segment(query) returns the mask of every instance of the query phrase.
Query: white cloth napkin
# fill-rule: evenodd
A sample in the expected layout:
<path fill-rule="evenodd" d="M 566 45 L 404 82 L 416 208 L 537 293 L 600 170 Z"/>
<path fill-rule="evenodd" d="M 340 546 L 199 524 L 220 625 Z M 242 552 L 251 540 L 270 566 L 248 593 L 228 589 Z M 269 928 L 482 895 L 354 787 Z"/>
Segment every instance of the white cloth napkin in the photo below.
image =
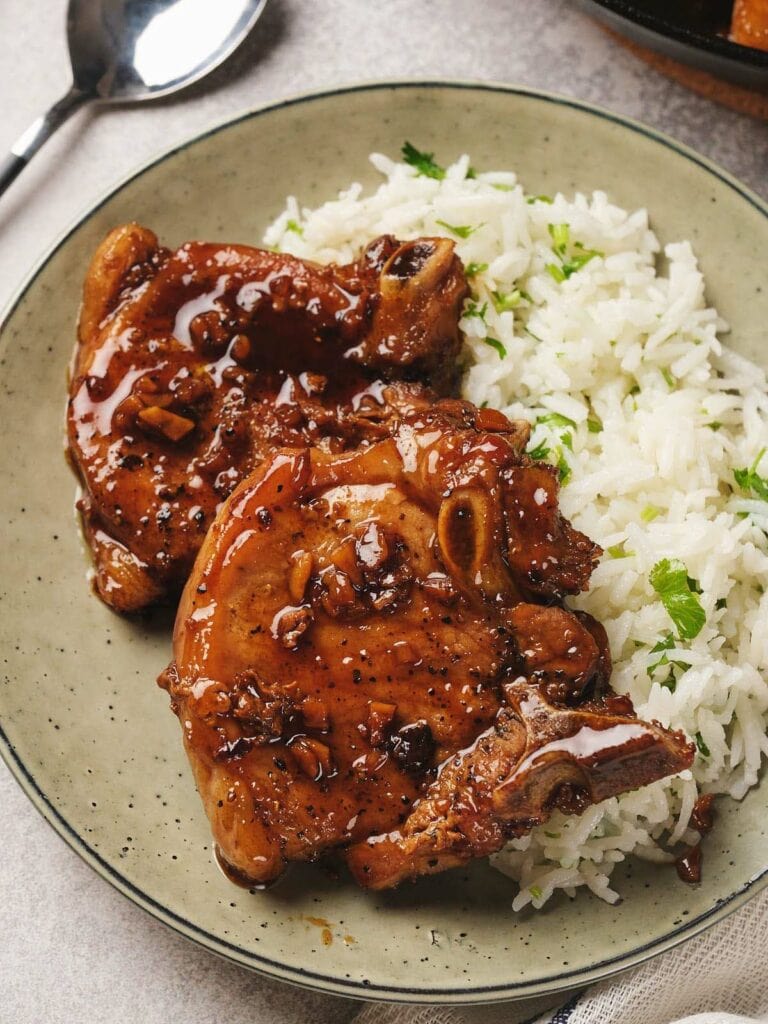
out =
<path fill-rule="evenodd" d="M 356 1016 L 351 1024 L 671 1024 L 753 1024 L 758 1021 L 768 1023 L 768 890 L 749 902 L 747 906 L 698 937 L 636 969 L 568 996 L 474 1007 L 426 1007 L 369 1005 Z"/>

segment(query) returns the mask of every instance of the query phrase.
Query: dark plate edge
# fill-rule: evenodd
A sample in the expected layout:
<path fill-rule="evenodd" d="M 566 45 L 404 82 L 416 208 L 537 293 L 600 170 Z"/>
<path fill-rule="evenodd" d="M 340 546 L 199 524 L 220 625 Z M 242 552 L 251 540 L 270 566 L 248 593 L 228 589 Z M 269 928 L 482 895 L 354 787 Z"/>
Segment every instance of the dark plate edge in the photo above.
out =
<path fill-rule="evenodd" d="M 690 30 L 669 22 L 643 10 L 627 0 L 581 0 L 591 6 L 603 8 L 616 16 L 646 29 L 666 38 L 670 38 L 682 44 L 728 60 L 740 67 L 746 67 L 768 71 L 768 52 L 733 42 L 729 39 Z"/>

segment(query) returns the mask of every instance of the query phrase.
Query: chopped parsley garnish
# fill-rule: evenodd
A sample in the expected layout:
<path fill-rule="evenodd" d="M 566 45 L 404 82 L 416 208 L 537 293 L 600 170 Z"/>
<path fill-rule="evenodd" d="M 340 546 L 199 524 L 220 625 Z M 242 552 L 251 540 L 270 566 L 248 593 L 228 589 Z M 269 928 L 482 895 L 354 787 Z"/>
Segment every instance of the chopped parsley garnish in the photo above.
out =
<path fill-rule="evenodd" d="M 553 241 L 553 247 L 557 255 L 564 256 L 570 239 L 570 228 L 566 222 L 561 224 L 548 224 L 548 231 Z"/>
<path fill-rule="evenodd" d="M 587 426 L 590 433 L 596 434 L 601 432 L 603 428 L 602 421 L 593 413 L 591 417 L 587 419 Z"/>
<path fill-rule="evenodd" d="M 477 174 L 476 169 L 470 165 L 467 170 L 465 177 L 467 179 L 477 179 Z"/>
<path fill-rule="evenodd" d="M 665 558 L 656 563 L 649 574 L 649 582 L 659 596 L 666 610 L 676 627 L 681 639 L 694 639 L 704 626 L 706 619 L 705 613 L 697 592 L 691 586 L 692 581 L 689 577 L 684 563 L 678 559 L 669 559 Z"/>
<path fill-rule="evenodd" d="M 571 255 L 569 259 L 563 263 L 562 270 L 567 279 L 596 257 L 601 257 L 604 255 L 601 251 L 595 250 L 586 250 L 576 242 L 576 247 L 581 251 Z"/>
<path fill-rule="evenodd" d="M 766 452 L 767 448 L 762 448 L 750 468 L 734 469 L 734 478 L 737 484 L 747 493 L 751 493 L 764 501 L 768 501 L 768 479 L 760 476 L 757 472 L 757 468 L 762 460 Z"/>
<path fill-rule="evenodd" d="M 413 146 L 410 142 L 406 141 L 402 147 L 401 152 L 403 158 L 406 163 L 415 168 L 420 175 L 432 178 L 436 180 L 444 180 L 446 171 L 434 161 L 433 154 L 420 151 Z"/>
<path fill-rule="evenodd" d="M 542 899 L 543 894 L 541 888 L 537 886 L 530 886 L 529 891 L 532 897 L 539 900 Z"/>
<path fill-rule="evenodd" d="M 573 438 L 569 429 L 558 437 L 563 447 L 557 446 L 553 450 L 556 459 L 555 463 L 561 484 L 565 484 L 572 475 L 572 470 L 563 453 L 563 448 L 573 451 Z M 557 412 L 549 412 L 537 418 L 536 425 L 542 424 L 554 427 L 576 428 L 575 421 Z M 546 454 L 550 454 L 550 449 L 546 448 Z"/>
<path fill-rule="evenodd" d="M 586 249 L 581 242 L 574 242 L 570 254 L 568 254 L 568 249 L 570 237 L 570 230 L 568 224 L 548 224 L 548 230 L 553 242 L 553 250 L 561 263 L 548 263 L 545 268 L 557 283 L 561 283 L 569 278 L 594 258 L 605 254 L 597 250 Z"/>
<path fill-rule="evenodd" d="M 526 200 L 527 204 L 531 205 L 537 202 L 541 202 L 547 204 L 552 204 L 554 200 L 550 196 L 543 194 L 539 194 L 541 195 L 529 196 Z"/>
<path fill-rule="evenodd" d="M 721 610 L 727 608 L 727 598 L 718 598 L 715 605 L 715 610 Z"/>
<path fill-rule="evenodd" d="M 463 312 L 463 317 L 476 317 L 484 321 L 487 311 L 488 305 L 486 301 L 481 308 L 476 300 L 470 300 L 465 308 Z"/>
<path fill-rule="evenodd" d="M 684 662 L 668 658 L 666 653 L 678 645 L 673 633 L 669 632 L 650 650 L 650 655 L 661 655 L 657 660 L 647 665 L 647 675 L 652 678 L 655 671 L 662 666 L 669 666 L 668 671 L 663 679 L 658 680 L 659 684 L 674 693 L 677 681 L 675 669 L 687 670 L 688 665 Z"/>
<path fill-rule="evenodd" d="M 650 504 L 645 506 L 640 515 L 643 522 L 650 523 L 661 514 L 662 510 L 654 505 Z"/>
<path fill-rule="evenodd" d="M 561 283 L 566 280 L 566 276 L 561 267 L 553 263 L 548 263 L 545 268 L 550 275 L 555 281 L 557 283 Z"/>
<path fill-rule="evenodd" d="M 559 481 L 562 485 L 566 484 L 572 474 L 572 471 L 570 466 L 566 460 L 561 449 L 557 449 L 557 456 L 558 456 L 556 465 L 558 470 Z"/>
<path fill-rule="evenodd" d="M 502 183 L 493 183 L 492 187 L 500 191 L 507 192 L 514 190 L 514 186 Z"/>
<path fill-rule="evenodd" d="M 526 454 L 532 459 L 539 461 L 543 461 L 548 459 L 552 455 L 555 460 L 554 464 L 558 471 L 559 482 L 564 486 L 572 475 L 572 470 L 565 458 L 561 447 L 550 448 L 546 441 L 542 440 L 534 447 L 526 450 Z"/>
<path fill-rule="evenodd" d="M 502 343 L 498 339 L 488 336 L 483 339 L 485 343 L 496 350 L 500 359 L 505 358 L 507 354 L 506 349 Z"/>
<path fill-rule="evenodd" d="M 289 219 L 286 224 L 286 230 L 295 233 L 300 236 L 303 236 L 304 231 L 301 225 L 294 219 Z"/>
<path fill-rule="evenodd" d="M 508 293 L 504 293 L 497 291 L 492 291 L 491 295 L 494 306 L 497 313 L 501 313 L 513 310 L 518 306 L 523 296 L 521 290 L 515 289 Z"/>
<path fill-rule="evenodd" d="M 527 326 L 525 326 L 524 329 L 527 334 L 536 341 L 543 344 L 543 340 L 537 335 Z"/>
<path fill-rule="evenodd" d="M 626 551 L 623 546 L 624 542 L 620 544 L 611 546 L 606 549 L 606 553 L 609 554 L 611 558 L 620 559 L 633 556 L 634 552 Z"/>
<path fill-rule="evenodd" d="M 711 757 L 710 751 L 702 736 L 700 732 L 697 732 L 695 738 L 696 745 L 701 755 L 707 758 Z"/>
<path fill-rule="evenodd" d="M 482 226 L 482 224 L 474 226 L 466 225 L 452 225 L 441 219 L 436 219 L 436 223 L 450 231 L 458 237 L 463 239 L 467 239 Z"/>
<path fill-rule="evenodd" d="M 537 424 L 550 424 L 557 426 L 570 427 L 575 429 L 577 425 L 575 421 L 557 412 L 550 412 L 538 417 L 536 421 Z"/>
<path fill-rule="evenodd" d="M 720 430 L 723 425 L 720 421 L 714 421 L 706 424 L 712 431 L 716 432 Z"/>
<path fill-rule="evenodd" d="M 534 448 L 526 450 L 526 454 L 532 459 L 541 461 L 546 459 L 549 455 L 551 450 L 544 440 L 540 442 Z"/>
<path fill-rule="evenodd" d="M 470 262 L 465 266 L 466 275 L 471 277 L 484 272 L 488 270 L 488 263 Z"/>
<path fill-rule="evenodd" d="M 655 644 L 650 653 L 655 654 L 673 649 L 676 645 L 676 640 L 672 632 L 667 632 L 663 638 Z M 665 655 L 653 664 L 648 666 L 648 671 L 651 672 L 661 664 L 667 664 L 668 660 Z"/>
<path fill-rule="evenodd" d="M 666 383 L 670 390 L 675 390 L 677 382 L 674 377 L 668 369 L 661 367 L 660 371 Z"/>

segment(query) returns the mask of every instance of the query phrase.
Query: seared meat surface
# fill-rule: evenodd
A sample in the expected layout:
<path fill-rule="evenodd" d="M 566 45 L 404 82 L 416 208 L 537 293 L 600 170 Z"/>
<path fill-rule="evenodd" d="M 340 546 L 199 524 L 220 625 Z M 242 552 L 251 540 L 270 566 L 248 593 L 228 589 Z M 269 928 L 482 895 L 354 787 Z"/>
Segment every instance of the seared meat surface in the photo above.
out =
<path fill-rule="evenodd" d="M 173 253 L 161 247 L 153 232 L 131 223 L 112 232 L 95 253 L 85 284 L 68 414 L 69 447 L 85 488 L 81 508 L 86 534 L 95 556 L 97 591 L 106 602 L 120 611 L 132 611 L 179 592 L 221 501 L 277 447 L 323 444 L 328 451 L 341 451 L 383 436 L 392 417 L 434 401 L 434 392 L 451 390 L 459 345 L 458 314 L 467 289 L 464 272 L 449 240 L 430 237 L 402 244 L 389 235 L 377 239 L 350 265 L 321 267 L 283 255 L 242 246 L 188 243 Z"/>
<path fill-rule="evenodd" d="M 495 412 L 448 399 L 397 414 L 385 439 L 346 453 L 319 447 L 278 451 L 233 492 L 208 533 L 182 597 L 174 637 L 174 661 L 163 675 L 222 859 L 241 876 L 262 885 L 277 878 L 291 860 L 313 860 L 332 848 L 341 848 L 359 884 L 380 889 L 493 852 L 510 836 L 520 835 L 559 807 L 570 812 L 690 766 L 694 752 L 683 736 L 637 720 L 628 701 L 609 692 L 610 660 L 604 630 L 588 616 L 570 613 L 558 602 L 586 587 L 600 549 L 564 520 L 557 509 L 557 473 L 523 454 L 530 429 Z"/>

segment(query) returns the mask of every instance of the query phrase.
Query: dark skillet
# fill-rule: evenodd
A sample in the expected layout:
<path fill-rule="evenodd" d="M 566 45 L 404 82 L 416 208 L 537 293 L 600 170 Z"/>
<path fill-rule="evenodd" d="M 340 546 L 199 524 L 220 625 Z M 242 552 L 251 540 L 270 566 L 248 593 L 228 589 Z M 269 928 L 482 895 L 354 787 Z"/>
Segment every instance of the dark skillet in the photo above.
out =
<path fill-rule="evenodd" d="M 733 0 L 576 0 L 579 6 L 612 28 L 641 45 L 657 51 L 674 59 L 745 87 L 768 92 L 768 53 L 731 42 L 727 37 Z"/>

